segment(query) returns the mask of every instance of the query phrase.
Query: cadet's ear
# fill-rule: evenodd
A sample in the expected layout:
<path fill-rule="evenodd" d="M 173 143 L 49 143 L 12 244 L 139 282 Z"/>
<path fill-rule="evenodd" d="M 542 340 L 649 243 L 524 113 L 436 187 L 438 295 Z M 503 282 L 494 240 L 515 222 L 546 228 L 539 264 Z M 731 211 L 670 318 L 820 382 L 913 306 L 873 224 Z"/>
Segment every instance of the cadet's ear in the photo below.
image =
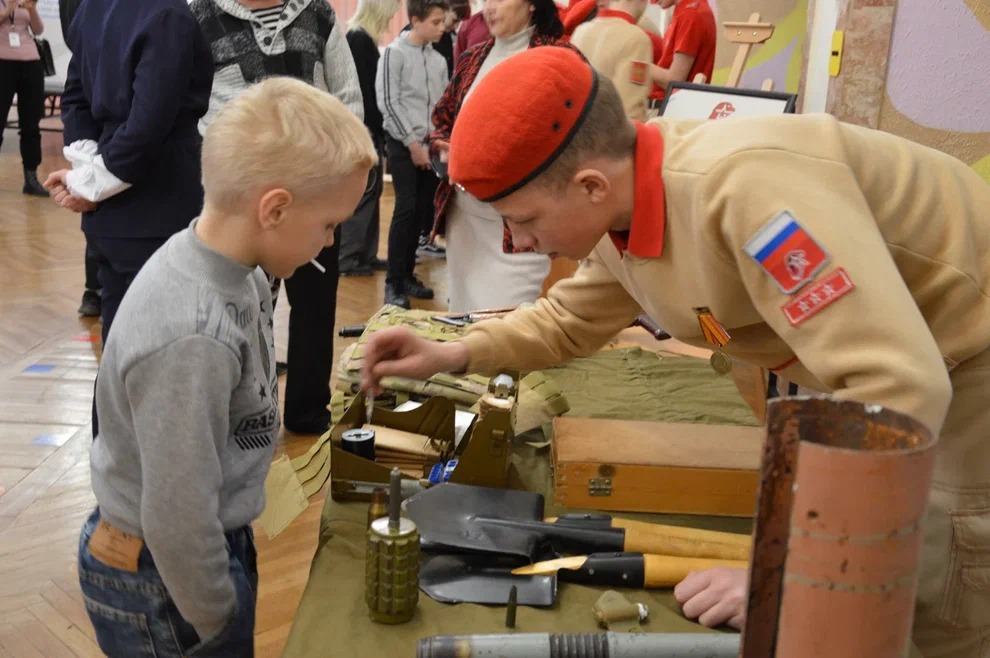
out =
<path fill-rule="evenodd" d="M 258 221 L 263 230 L 275 229 L 282 224 L 286 217 L 286 212 L 293 200 L 292 193 L 282 188 L 275 188 L 263 194 L 258 202 Z"/>
<path fill-rule="evenodd" d="M 585 169 L 577 172 L 572 180 L 579 188 L 590 203 L 601 203 L 608 195 L 611 189 L 611 185 L 610 181 L 606 175 L 597 169 Z"/>

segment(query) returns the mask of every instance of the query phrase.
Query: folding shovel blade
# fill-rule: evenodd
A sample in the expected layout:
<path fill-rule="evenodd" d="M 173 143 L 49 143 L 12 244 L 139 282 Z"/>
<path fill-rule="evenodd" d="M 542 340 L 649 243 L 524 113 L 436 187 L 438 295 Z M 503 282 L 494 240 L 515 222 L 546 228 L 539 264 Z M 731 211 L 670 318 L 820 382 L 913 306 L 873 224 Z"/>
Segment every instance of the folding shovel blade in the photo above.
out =
<path fill-rule="evenodd" d="M 434 600 L 446 603 L 472 603 L 488 605 L 506 605 L 511 587 L 517 586 L 517 604 L 536 607 L 546 607 L 554 604 L 557 592 L 557 577 L 552 575 L 517 576 L 510 573 L 513 568 L 520 566 L 520 559 L 495 555 L 479 555 L 442 555 L 424 556 L 420 569 L 420 589 Z"/>
<path fill-rule="evenodd" d="M 540 554 L 540 537 L 528 530 L 487 523 L 485 519 L 538 522 L 543 518 L 544 498 L 536 493 L 448 483 L 432 487 L 408 500 L 406 506 L 406 515 L 417 524 L 423 544 L 448 547 L 465 551 L 494 553 L 521 557 L 531 561 Z"/>

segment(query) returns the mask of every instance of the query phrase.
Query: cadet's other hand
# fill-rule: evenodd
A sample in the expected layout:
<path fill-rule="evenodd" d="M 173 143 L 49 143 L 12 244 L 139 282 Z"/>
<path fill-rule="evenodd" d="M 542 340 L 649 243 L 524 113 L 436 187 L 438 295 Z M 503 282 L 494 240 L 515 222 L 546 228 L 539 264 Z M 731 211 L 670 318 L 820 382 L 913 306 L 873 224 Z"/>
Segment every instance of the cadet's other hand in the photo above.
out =
<path fill-rule="evenodd" d="M 697 619 L 700 624 L 712 628 L 726 624 L 741 631 L 745 623 L 747 608 L 748 573 L 745 569 L 722 567 L 692 572 L 674 588 L 674 597 L 682 607 L 684 615 L 690 619 Z"/>
<path fill-rule="evenodd" d="M 381 391 L 381 378 L 389 376 L 398 376 L 424 380 L 439 372 L 461 372 L 468 366 L 468 349 L 458 342 L 440 343 L 421 338 L 401 327 L 394 327 L 373 334 L 365 346 L 364 363 L 361 375 L 361 385 L 364 390 L 371 390 L 377 393 Z"/>

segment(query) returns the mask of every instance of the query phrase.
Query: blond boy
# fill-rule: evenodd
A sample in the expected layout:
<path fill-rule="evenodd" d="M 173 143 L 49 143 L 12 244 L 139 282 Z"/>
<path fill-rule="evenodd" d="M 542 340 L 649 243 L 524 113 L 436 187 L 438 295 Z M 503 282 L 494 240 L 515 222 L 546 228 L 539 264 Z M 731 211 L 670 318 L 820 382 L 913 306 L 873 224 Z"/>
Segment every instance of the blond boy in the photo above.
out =
<path fill-rule="evenodd" d="M 145 265 L 125 297 L 102 358 L 96 393 L 101 423 L 91 451 L 92 483 L 98 505 L 81 532 L 79 558 L 79 580 L 101 649 L 110 656 L 252 656 L 257 569 L 250 523 L 263 511 L 265 482 L 279 426 L 270 290 L 263 270 L 286 278 L 333 242 L 334 228 L 353 213 L 377 156 L 365 126 L 335 98 L 302 82 L 277 77 L 253 86 L 224 108 L 206 131 L 202 156 L 205 203 L 202 213 L 188 228 L 172 237 Z"/>
<path fill-rule="evenodd" d="M 462 341 L 432 344 L 400 330 L 378 333 L 365 350 L 366 386 L 377 387 L 382 376 L 398 375 L 421 379 L 438 370 L 483 372 L 502 367 L 532 370 L 595 351 L 644 310 L 678 340 L 723 351 L 729 357 L 781 372 L 783 378 L 839 398 L 881 404 L 919 419 L 940 436 L 919 578 L 913 639 L 927 658 L 990 658 L 990 404 L 990 187 L 972 169 L 952 157 L 894 136 L 842 123 L 824 114 L 696 122 L 658 120 L 636 126 L 623 119 L 616 91 L 575 54 L 563 49 L 539 48 L 512 57 L 485 78 L 461 110 L 451 141 L 450 178 L 503 215 L 516 245 L 585 260 L 575 276 L 559 283 L 538 304 L 473 328 Z M 686 615 L 708 625 L 745 624 L 746 572 L 723 568 L 692 574 L 674 592 Z M 721 324 L 731 339 L 713 338 L 712 324 Z M 827 653 L 828 637 L 809 638 Z M 496 98 L 505 112 L 491 113 Z"/>

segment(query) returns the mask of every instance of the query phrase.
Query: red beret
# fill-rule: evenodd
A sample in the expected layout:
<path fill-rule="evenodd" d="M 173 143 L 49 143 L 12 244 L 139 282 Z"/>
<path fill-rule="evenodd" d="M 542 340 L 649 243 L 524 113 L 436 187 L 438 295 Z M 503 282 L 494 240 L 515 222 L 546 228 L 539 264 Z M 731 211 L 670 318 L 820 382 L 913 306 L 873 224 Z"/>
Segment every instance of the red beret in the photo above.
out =
<path fill-rule="evenodd" d="M 532 48 L 512 56 L 492 69 L 475 87 L 457 115 L 450 142 L 449 176 L 452 181 L 480 200 L 490 202 L 503 198 L 527 184 L 548 168 L 572 140 L 588 114 L 598 89 L 597 73 L 575 49 L 556 46 Z"/>

